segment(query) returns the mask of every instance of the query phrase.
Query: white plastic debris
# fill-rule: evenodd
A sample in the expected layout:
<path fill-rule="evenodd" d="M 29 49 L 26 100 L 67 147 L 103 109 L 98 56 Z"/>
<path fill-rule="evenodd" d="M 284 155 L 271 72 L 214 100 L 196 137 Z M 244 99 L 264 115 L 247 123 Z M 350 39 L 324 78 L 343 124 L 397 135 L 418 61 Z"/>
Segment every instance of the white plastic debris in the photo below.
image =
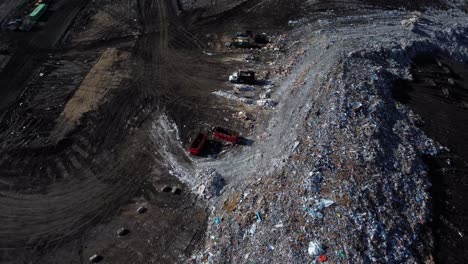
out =
<path fill-rule="evenodd" d="M 334 201 L 326 199 L 320 199 L 318 203 L 320 209 L 321 208 L 326 208 L 334 204 Z"/>
<path fill-rule="evenodd" d="M 284 224 L 282 223 L 275 225 L 275 228 L 283 228 L 284 226 Z"/>
<path fill-rule="evenodd" d="M 324 252 L 323 245 L 319 242 L 316 240 L 309 242 L 309 244 L 308 251 L 309 255 L 313 256 L 317 256 L 323 254 Z"/>

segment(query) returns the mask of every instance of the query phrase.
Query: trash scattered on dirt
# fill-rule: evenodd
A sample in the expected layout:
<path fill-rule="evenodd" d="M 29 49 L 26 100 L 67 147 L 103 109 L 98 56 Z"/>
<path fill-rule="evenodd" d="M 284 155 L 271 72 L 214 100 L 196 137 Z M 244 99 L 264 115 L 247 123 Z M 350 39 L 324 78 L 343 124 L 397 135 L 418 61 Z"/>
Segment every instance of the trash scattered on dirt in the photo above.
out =
<path fill-rule="evenodd" d="M 226 183 L 224 178 L 213 168 L 208 169 L 199 170 L 196 174 L 196 179 L 199 184 L 195 187 L 199 194 L 203 197 L 207 199 L 221 195 L 223 189 Z"/>

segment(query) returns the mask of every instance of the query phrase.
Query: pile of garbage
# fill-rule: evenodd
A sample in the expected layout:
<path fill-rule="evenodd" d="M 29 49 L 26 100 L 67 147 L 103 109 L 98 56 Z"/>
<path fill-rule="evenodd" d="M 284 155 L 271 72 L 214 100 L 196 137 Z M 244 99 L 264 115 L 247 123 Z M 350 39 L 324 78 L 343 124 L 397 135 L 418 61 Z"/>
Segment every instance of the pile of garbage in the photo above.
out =
<path fill-rule="evenodd" d="M 220 196 L 224 187 L 226 183 L 225 179 L 213 168 L 205 169 L 196 172 L 195 181 L 199 184 L 196 186 L 197 194 L 201 197 L 207 199 L 214 197 Z"/>
<path fill-rule="evenodd" d="M 248 153 L 241 153 L 237 159 L 233 156 L 223 164 L 221 160 L 217 165 L 229 181 L 213 202 L 204 250 L 192 256 L 195 263 L 345 263 L 349 262 L 416 263 L 431 259 L 431 237 L 426 230 L 431 217 L 429 188 L 430 184 L 422 155 L 436 155 L 442 147 L 427 137 L 417 126 L 418 118 L 409 108 L 396 102 L 392 97 L 392 88 L 395 79 L 411 79 L 410 68 L 412 56 L 439 48 L 457 59 L 468 60 L 468 51 L 461 44 L 467 42 L 468 18 L 459 9 L 445 12 L 429 12 L 417 15 L 403 11 L 381 11 L 354 17 L 329 18 L 300 26 L 295 23 L 293 31 L 288 37 L 287 54 L 278 64 L 288 65 L 288 72 L 280 71 L 283 82 L 271 96 L 280 103 L 269 123 L 259 129 L 261 141 Z M 372 21 L 371 25 L 362 25 L 357 21 Z"/>

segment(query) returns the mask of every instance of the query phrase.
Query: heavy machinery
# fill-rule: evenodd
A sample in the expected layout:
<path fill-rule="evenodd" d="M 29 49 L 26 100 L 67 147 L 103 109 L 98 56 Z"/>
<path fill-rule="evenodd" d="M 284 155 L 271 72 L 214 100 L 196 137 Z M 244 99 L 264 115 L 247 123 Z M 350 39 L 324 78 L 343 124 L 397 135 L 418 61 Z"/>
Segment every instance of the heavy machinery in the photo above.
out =
<path fill-rule="evenodd" d="M 238 133 L 234 131 L 219 127 L 216 127 L 214 131 L 214 138 L 230 142 L 236 145 L 239 140 L 239 133 Z"/>
<path fill-rule="evenodd" d="M 46 11 L 47 9 L 47 4 L 40 3 L 42 4 L 37 5 L 37 7 L 24 19 L 22 25 L 18 28 L 22 31 L 29 31 L 39 20 Z"/>
<path fill-rule="evenodd" d="M 198 133 L 197 138 L 196 136 L 189 148 L 189 154 L 196 156 L 202 156 L 206 154 L 211 150 L 206 150 L 214 139 L 230 142 L 234 145 L 238 143 L 240 139 L 240 135 L 238 132 L 224 128 L 220 127 L 215 127 L 212 134 L 211 133 L 203 132 Z"/>
<path fill-rule="evenodd" d="M 257 48 L 264 44 L 268 44 L 268 37 L 265 33 L 261 34 L 257 34 L 255 35 L 250 31 L 245 31 L 245 33 L 239 32 L 237 32 L 235 37 L 233 38 L 232 39 L 232 46 L 238 48 Z"/>
<path fill-rule="evenodd" d="M 236 37 L 232 38 L 232 46 L 238 48 L 250 48 L 254 42 L 253 37 L 253 35 L 251 31 L 246 31 L 245 33 L 241 33 L 241 32 L 236 33 Z"/>
<path fill-rule="evenodd" d="M 255 72 L 250 70 L 237 70 L 236 72 L 232 73 L 229 77 L 229 81 L 233 83 L 237 83 L 254 84 L 256 81 L 255 76 Z"/>
<path fill-rule="evenodd" d="M 189 149 L 190 154 L 197 156 L 201 155 L 206 142 L 208 137 L 207 133 L 199 133 L 192 143 Z"/>

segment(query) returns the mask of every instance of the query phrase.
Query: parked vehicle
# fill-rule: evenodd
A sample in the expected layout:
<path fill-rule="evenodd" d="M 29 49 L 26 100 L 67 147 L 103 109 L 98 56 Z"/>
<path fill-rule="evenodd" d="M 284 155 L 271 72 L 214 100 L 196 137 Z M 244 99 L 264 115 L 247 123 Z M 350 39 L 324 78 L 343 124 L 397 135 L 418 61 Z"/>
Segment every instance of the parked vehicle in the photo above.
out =
<path fill-rule="evenodd" d="M 207 133 L 199 133 L 192 143 L 189 149 L 190 154 L 197 156 L 199 156 L 202 152 L 207 140 Z"/>
<path fill-rule="evenodd" d="M 257 34 L 255 35 L 250 31 L 248 30 L 244 32 L 237 32 L 235 37 L 233 38 L 232 39 L 232 46 L 238 48 L 257 48 L 261 46 L 262 44 L 266 44 L 269 42 L 268 37 L 265 33 L 261 34 Z"/>
<path fill-rule="evenodd" d="M 233 83 L 240 83 L 253 84 L 256 82 L 255 77 L 255 72 L 253 71 L 238 70 L 229 76 L 229 81 Z"/>
<path fill-rule="evenodd" d="M 31 30 L 34 26 L 40 19 L 47 9 L 47 4 L 43 4 L 41 3 L 24 19 L 22 24 L 19 28 L 19 30 L 23 31 L 27 31 Z"/>
<path fill-rule="evenodd" d="M 238 48 L 248 48 L 252 47 L 252 44 L 253 42 L 251 37 L 239 37 L 239 36 L 232 39 L 232 46 Z"/>
<path fill-rule="evenodd" d="M 45 12 L 47 9 L 47 5 L 42 3 L 38 5 L 29 16 L 32 21 L 37 22 Z"/>
<path fill-rule="evenodd" d="M 237 132 L 223 128 L 219 127 L 216 127 L 214 131 L 214 137 L 218 139 L 230 142 L 236 145 L 239 140 L 239 135 Z"/>

